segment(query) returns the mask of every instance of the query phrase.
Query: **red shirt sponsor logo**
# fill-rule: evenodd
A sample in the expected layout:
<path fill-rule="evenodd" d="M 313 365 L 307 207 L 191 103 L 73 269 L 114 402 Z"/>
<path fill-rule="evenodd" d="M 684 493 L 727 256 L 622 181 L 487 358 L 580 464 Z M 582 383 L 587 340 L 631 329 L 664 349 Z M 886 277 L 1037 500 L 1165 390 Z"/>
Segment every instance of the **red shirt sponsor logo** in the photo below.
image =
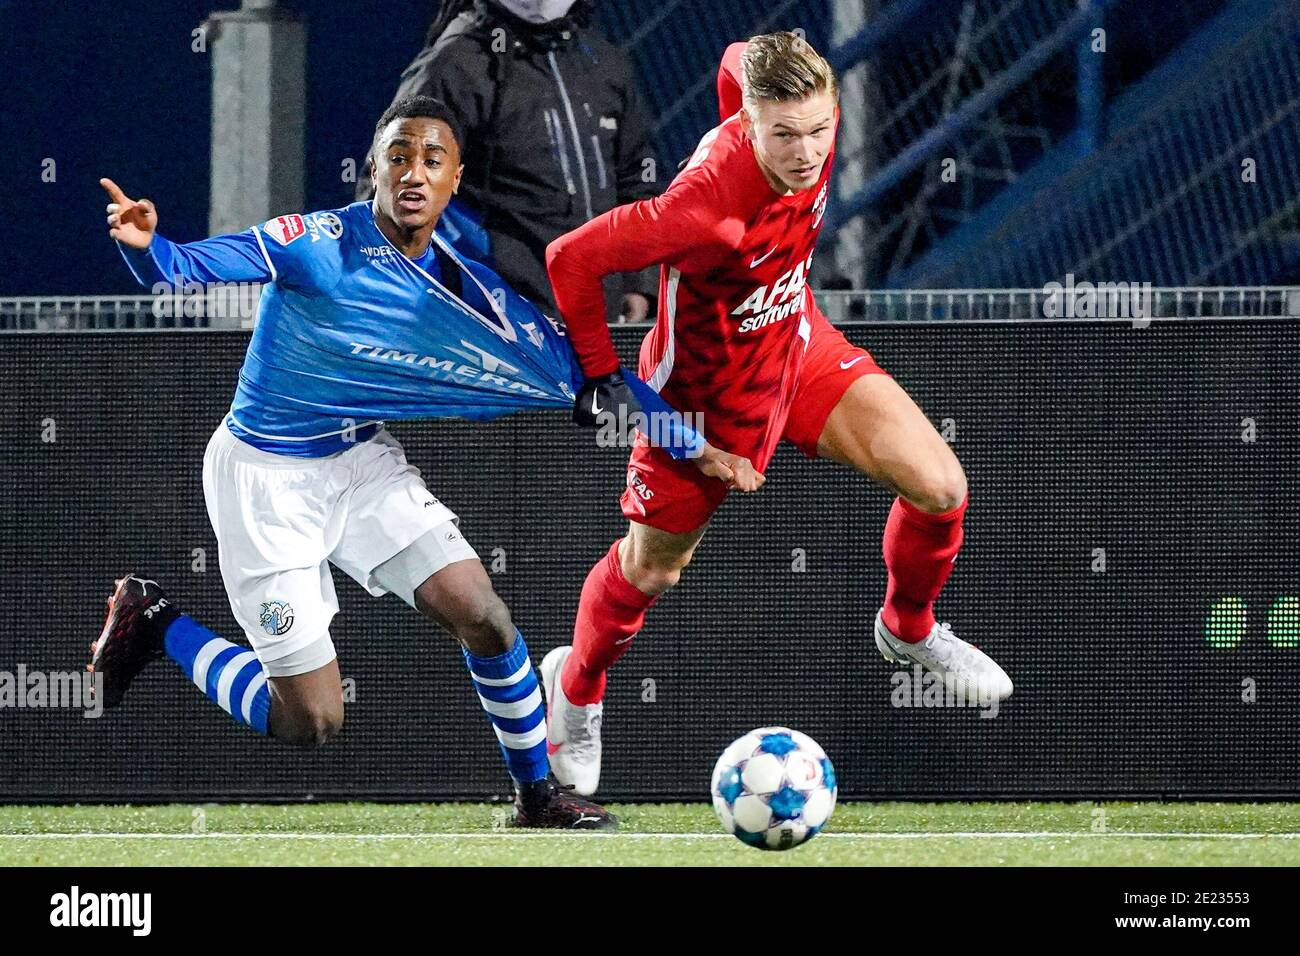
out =
<path fill-rule="evenodd" d="M 802 294 L 806 284 L 806 275 L 811 266 L 812 254 L 810 253 L 805 261 L 798 263 L 794 268 L 783 273 L 771 286 L 760 285 L 731 313 L 734 317 L 749 314 L 739 325 L 738 332 L 743 333 L 754 331 L 803 311 L 804 298 Z"/>
<path fill-rule="evenodd" d="M 263 231 L 281 245 L 285 246 L 305 234 L 305 225 L 301 215 L 295 214 L 282 216 L 270 221 L 264 225 Z"/>

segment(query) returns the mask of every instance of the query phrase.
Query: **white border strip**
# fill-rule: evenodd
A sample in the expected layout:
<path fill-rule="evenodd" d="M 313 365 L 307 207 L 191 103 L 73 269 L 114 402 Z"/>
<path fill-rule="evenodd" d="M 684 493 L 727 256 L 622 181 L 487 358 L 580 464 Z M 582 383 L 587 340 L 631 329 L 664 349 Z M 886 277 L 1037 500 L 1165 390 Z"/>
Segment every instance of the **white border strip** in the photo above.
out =
<path fill-rule="evenodd" d="M 731 835 L 723 832 L 625 833 L 602 831 L 551 831 L 503 829 L 490 831 L 398 833 L 219 832 L 202 834 L 180 833 L 93 832 L 89 833 L 50 832 L 0 834 L 0 840 L 12 839 L 215 840 L 227 839 L 282 840 L 408 840 L 471 839 L 575 837 L 624 838 L 643 840 L 687 840 L 732 839 Z M 1137 832 L 1047 831 L 978 831 L 952 832 L 928 831 L 877 833 L 843 832 L 820 833 L 816 839 L 865 840 L 962 839 L 1102 839 L 1106 838 L 1203 840 L 1300 839 L 1300 832 Z"/>

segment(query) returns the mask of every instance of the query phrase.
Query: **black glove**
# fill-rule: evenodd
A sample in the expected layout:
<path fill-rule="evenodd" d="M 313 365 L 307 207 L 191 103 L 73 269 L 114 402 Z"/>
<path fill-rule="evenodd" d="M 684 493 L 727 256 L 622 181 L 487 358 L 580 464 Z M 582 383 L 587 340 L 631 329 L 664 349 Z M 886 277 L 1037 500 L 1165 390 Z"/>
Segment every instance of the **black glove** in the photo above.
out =
<path fill-rule="evenodd" d="M 580 390 L 574 404 L 573 421 L 581 427 L 599 427 L 606 421 L 611 420 L 619 426 L 625 437 L 630 438 L 633 432 L 633 415 L 641 413 L 641 407 L 623 377 L 620 369 L 606 375 L 587 379 Z"/>

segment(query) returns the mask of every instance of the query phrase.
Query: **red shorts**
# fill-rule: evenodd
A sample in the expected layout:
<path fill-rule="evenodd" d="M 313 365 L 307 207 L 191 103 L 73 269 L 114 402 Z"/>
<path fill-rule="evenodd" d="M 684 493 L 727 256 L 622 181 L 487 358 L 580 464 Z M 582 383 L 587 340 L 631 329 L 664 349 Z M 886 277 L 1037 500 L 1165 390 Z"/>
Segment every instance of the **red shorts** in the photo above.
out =
<path fill-rule="evenodd" d="M 626 488 L 621 498 L 622 513 L 631 520 L 671 533 L 687 533 L 705 524 L 730 490 L 722 481 L 704 475 L 692 461 L 679 461 L 639 437 L 629 459 Z M 806 354 L 782 437 L 798 447 L 806 456 L 816 459 L 818 442 L 831 411 L 854 381 L 867 374 L 886 374 L 867 351 L 852 344 L 819 313 L 814 317 Z M 761 472 L 768 462 L 754 461 Z M 738 449 L 723 449 L 740 454 Z"/>

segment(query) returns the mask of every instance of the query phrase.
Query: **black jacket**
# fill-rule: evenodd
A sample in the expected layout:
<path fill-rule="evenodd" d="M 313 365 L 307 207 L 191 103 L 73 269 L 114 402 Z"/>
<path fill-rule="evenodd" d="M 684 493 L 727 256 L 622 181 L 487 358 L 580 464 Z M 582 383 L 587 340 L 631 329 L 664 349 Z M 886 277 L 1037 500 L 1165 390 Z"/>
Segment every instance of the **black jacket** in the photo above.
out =
<path fill-rule="evenodd" d="M 482 2 L 458 17 L 405 69 L 395 99 L 419 93 L 445 101 L 457 115 L 464 133 L 462 198 L 484 214 L 497 271 L 519 293 L 554 313 L 554 299 L 545 270 L 544 249 L 551 240 L 617 205 L 656 195 L 661 189 L 629 57 L 594 30 L 561 20 L 559 28 L 530 28 Z M 652 269 L 606 284 L 611 305 L 620 292 L 640 291 L 655 299 L 659 270 Z M 373 189 L 367 176 L 357 194 L 364 199 Z"/>

